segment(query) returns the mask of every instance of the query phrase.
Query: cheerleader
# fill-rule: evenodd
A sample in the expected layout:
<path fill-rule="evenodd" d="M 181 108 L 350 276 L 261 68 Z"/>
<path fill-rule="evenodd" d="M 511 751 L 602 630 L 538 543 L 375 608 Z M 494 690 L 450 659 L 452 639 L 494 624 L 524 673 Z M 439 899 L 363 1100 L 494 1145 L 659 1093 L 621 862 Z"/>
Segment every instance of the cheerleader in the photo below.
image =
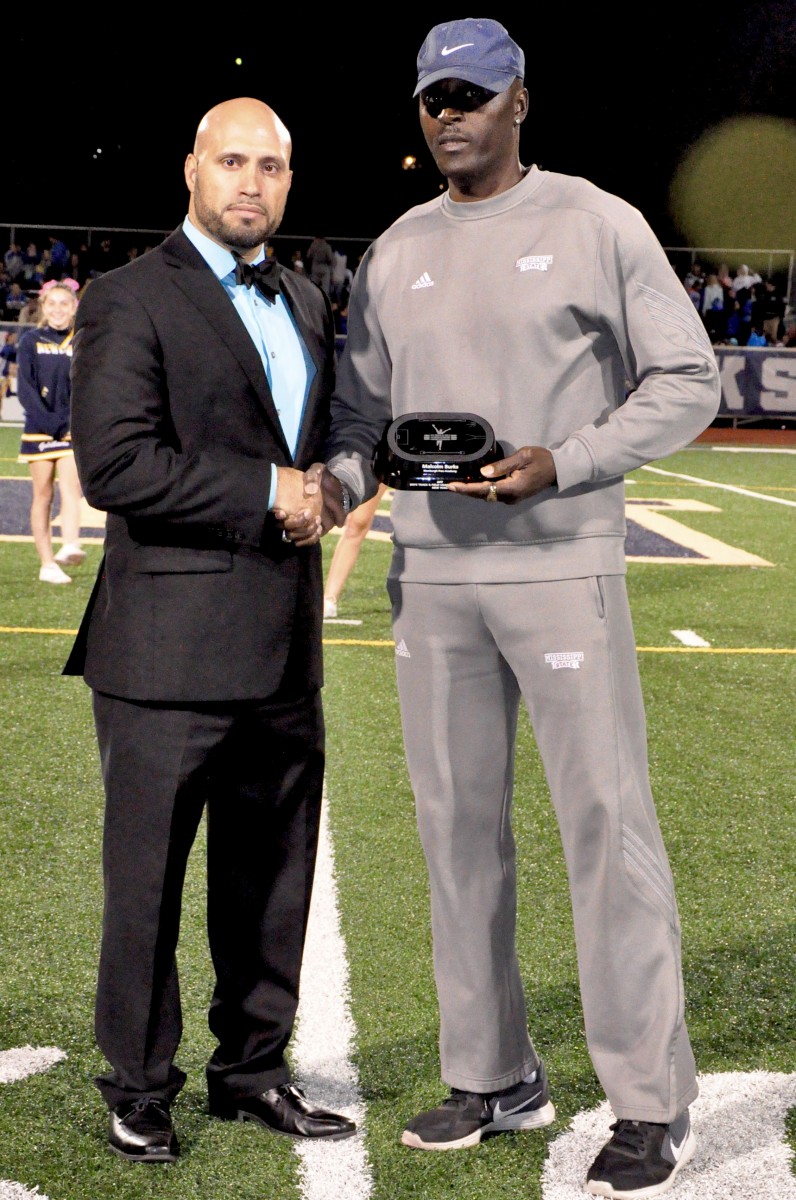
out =
<path fill-rule="evenodd" d="M 39 325 L 26 331 L 20 339 L 17 354 L 17 395 L 26 415 L 18 460 L 29 464 L 33 486 L 31 528 L 40 563 L 39 581 L 63 585 L 72 582 L 62 565 L 79 565 L 86 557 L 79 540 L 81 491 L 70 438 L 70 368 L 78 285 L 73 279 L 46 282 L 41 288 Z M 51 527 L 56 475 L 58 481 L 60 500 L 59 518 L 63 544 L 57 555 L 53 554 Z"/>

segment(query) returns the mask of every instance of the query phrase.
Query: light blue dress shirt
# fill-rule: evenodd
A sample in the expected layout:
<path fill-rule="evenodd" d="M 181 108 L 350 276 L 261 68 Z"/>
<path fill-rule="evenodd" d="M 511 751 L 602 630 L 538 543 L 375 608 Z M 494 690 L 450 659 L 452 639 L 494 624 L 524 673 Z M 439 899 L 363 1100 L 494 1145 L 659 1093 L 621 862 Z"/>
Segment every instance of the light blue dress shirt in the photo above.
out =
<path fill-rule="evenodd" d="M 235 282 L 235 260 L 232 253 L 199 231 L 186 215 L 183 225 L 184 232 L 222 284 L 258 351 L 291 455 L 295 456 L 299 433 L 308 394 L 316 369 L 285 300 L 280 292 L 272 303 L 254 286 L 250 288 Z M 272 464 L 268 509 L 273 507 L 276 494 L 276 465 Z M 261 262 L 265 256 L 263 247 L 254 262 Z"/>

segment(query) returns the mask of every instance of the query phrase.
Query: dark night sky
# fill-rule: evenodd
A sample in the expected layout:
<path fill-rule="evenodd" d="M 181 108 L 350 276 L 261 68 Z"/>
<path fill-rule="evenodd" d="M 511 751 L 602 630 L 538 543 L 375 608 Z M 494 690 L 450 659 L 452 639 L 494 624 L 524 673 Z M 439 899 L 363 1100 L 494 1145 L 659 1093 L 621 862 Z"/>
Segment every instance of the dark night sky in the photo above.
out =
<path fill-rule="evenodd" d="M 300 16 L 263 19 L 263 30 L 247 34 L 252 6 L 221 31 L 185 33 L 180 25 L 199 22 L 166 17 L 125 33 L 114 22 L 87 29 L 72 21 L 54 35 L 38 22 L 19 22 L 26 32 L 4 34 L 4 95 L 13 105 L 6 113 L 1 222 L 18 224 L 125 226 L 170 229 L 179 223 L 187 207 L 182 168 L 198 120 L 211 105 L 236 95 L 254 95 L 273 105 L 292 133 L 294 180 L 281 232 L 286 235 L 372 238 L 409 206 L 438 193 L 440 180 L 419 132 L 414 89 L 416 52 L 430 26 L 457 13 L 446 7 L 416 9 L 370 6 L 366 20 L 340 7 L 310 18 L 304 5 Z M 714 3 L 676 1 L 667 5 L 528 5 L 531 15 L 496 14 L 524 49 L 532 110 L 522 130 L 521 158 L 549 169 L 585 176 L 641 208 L 665 244 L 680 244 L 666 204 L 669 182 L 681 155 L 703 131 L 734 112 L 796 117 L 796 0 Z M 418 155 L 420 169 L 405 172 L 399 163 L 406 152 Z"/>

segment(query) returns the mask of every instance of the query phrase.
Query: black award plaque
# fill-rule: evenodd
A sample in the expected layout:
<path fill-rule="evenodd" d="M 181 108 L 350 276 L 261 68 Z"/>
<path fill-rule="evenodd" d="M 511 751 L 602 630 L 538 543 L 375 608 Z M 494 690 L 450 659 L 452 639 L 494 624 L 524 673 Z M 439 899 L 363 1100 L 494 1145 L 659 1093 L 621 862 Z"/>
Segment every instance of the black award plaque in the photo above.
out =
<path fill-rule="evenodd" d="M 389 424 L 374 453 L 373 470 L 379 480 L 398 490 L 444 490 L 450 482 L 484 482 L 480 468 L 503 457 L 503 451 L 488 421 L 474 414 L 465 412 L 417 412 L 403 415 Z"/>

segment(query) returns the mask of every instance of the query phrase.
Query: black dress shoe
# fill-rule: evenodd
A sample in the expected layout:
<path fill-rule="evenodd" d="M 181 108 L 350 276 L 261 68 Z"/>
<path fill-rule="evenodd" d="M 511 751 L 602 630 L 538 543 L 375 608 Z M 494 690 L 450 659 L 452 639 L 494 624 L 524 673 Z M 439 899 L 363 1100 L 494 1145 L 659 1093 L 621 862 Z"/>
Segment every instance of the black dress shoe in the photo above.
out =
<path fill-rule="evenodd" d="M 345 1116 L 311 1105 L 306 1099 L 303 1092 L 292 1084 L 286 1084 L 253 1096 L 238 1098 L 211 1098 L 209 1107 L 211 1115 L 225 1120 L 254 1121 L 276 1133 L 297 1138 L 321 1138 L 329 1140 L 337 1140 L 351 1136 L 356 1132 L 356 1124 Z"/>
<path fill-rule="evenodd" d="M 175 1162 L 179 1153 L 179 1145 L 173 1129 L 168 1103 L 162 1099 L 144 1096 L 136 1100 L 123 1102 L 112 1108 L 110 1113 L 109 1144 L 112 1151 L 125 1159 L 138 1162 Z"/>

